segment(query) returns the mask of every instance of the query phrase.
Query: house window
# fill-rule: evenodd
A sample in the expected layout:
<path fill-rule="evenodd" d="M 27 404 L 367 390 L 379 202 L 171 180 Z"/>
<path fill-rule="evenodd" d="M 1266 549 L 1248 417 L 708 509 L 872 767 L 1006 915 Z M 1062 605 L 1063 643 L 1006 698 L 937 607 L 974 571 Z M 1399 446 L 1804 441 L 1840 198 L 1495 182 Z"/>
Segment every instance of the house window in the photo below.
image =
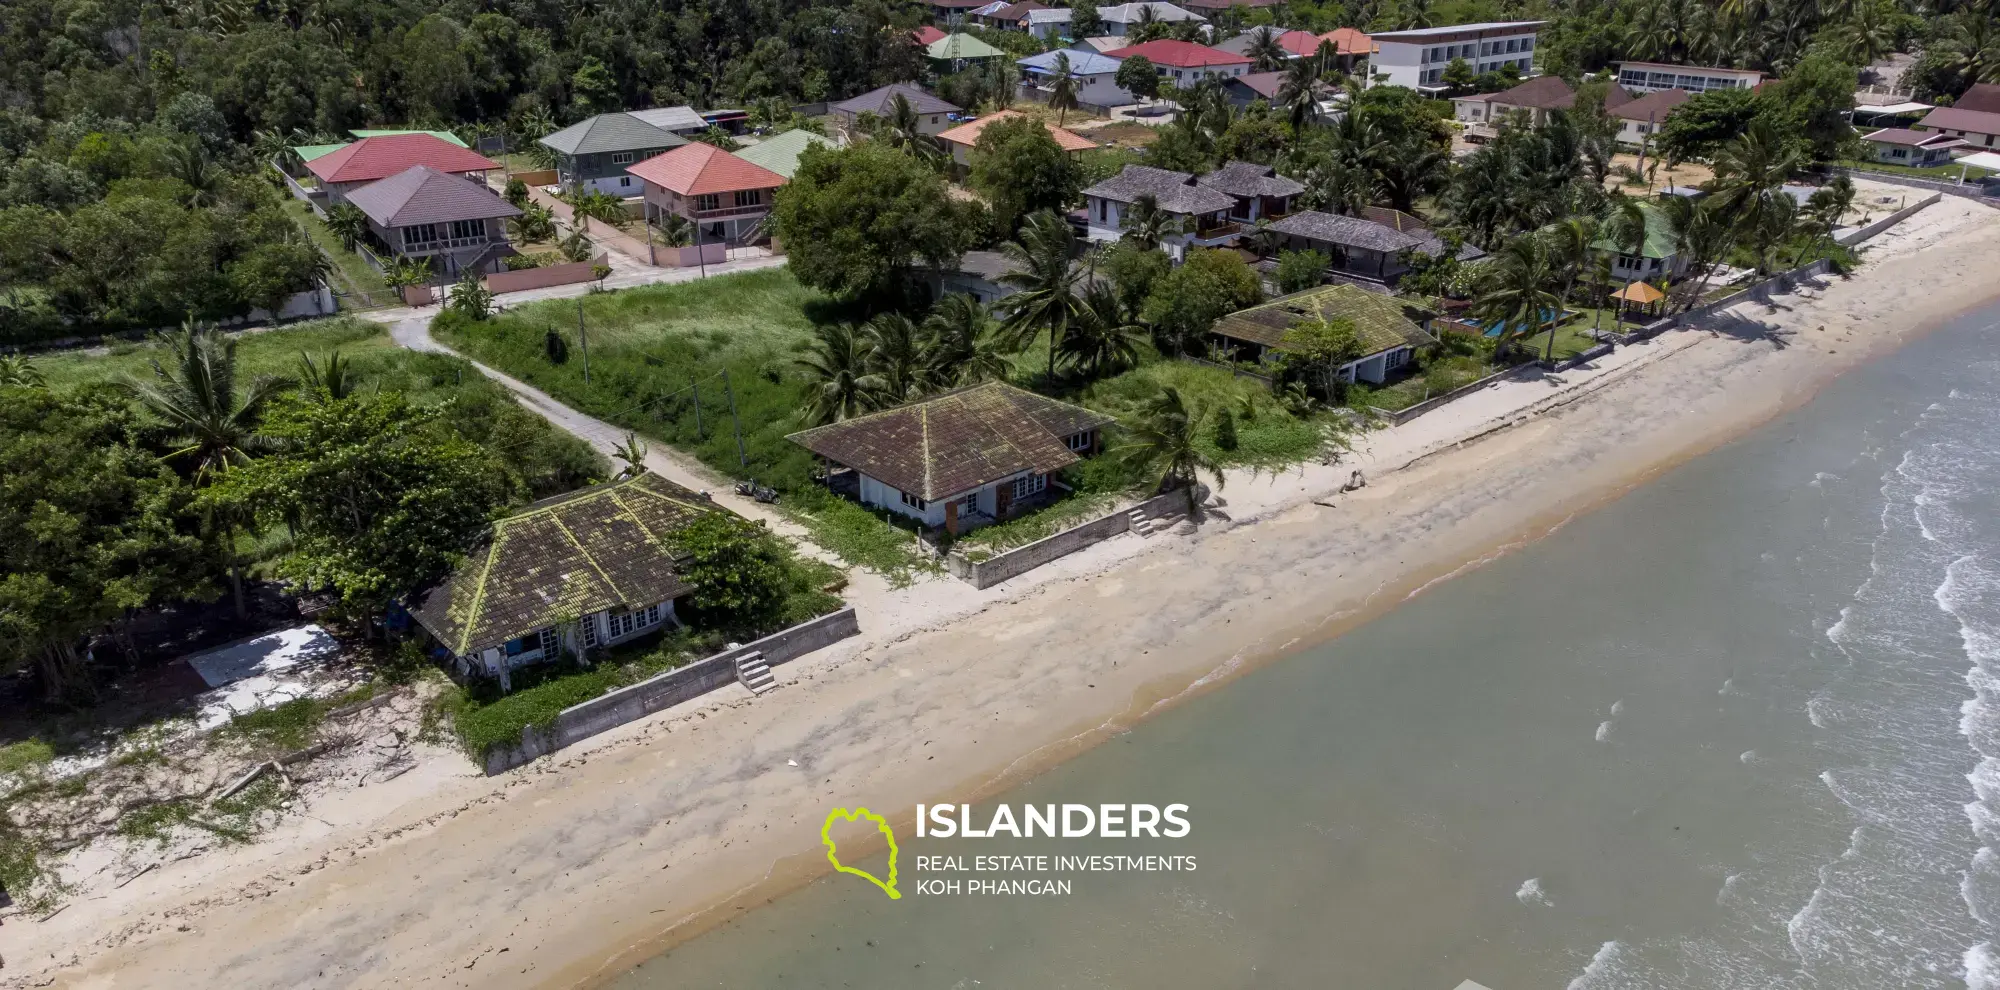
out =
<path fill-rule="evenodd" d="M 1098 206 L 1098 219 L 1100 223 L 1108 223 L 1108 200 L 1099 200 L 1097 204 Z"/>
<path fill-rule="evenodd" d="M 1385 359 L 1385 370 L 1401 367 L 1409 361 L 1411 353 L 1409 348 L 1399 348 L 1388 353 Z"/>
<path fill-rule="evenodd" d="M 1045 475 L 1033 474 L 1014 480 L 1013 485 L 1013 499 L 1019 500 L 1044 491 L 1047 484 L 1047 479 Z"/>
<path fill-rule="evenodd" d="M 739 190 L 734 192 L 734 204 L 737 208 L 761 205 L 761 190 Z"/>
<path fill-rule="evenodd" d="M 584 616 L 580 621 L 582 643 L 586 647 L 595 647 L 599 642 L 596 616 L 593 614 Z"/>
<path fill-rule="evenodd" d="M 702 194 L 695 197 L 696 209 L 700 211 L 712 211 L 719 208 L 719 197 L 715 194 Z"/>
<path fill-rule="evenodd" d="M 920 511 L 925 511 L 928 507 L 928 502 L 924 499 L 907 492 L 899 492 L 902 504 L 916 509 Z"/>
<path fill-rule="evenodd" d="M 611 163 L 615 165 L 624 165 L 634 163 L 637 154 L 630 152 L 620 152 L 611 154 Z"/>
<path fill-rule="evenodd" d="M 454 221 L 450 223 L 451 239 L 465 239 L 482 238 L 486 236 L 485 221 L 481 219 Z"/>
<path fill-rule="evenodd" d="M 403 228 L 403 240 L 406 247 L 423 245 L 440 240 L 436 224 L 417 224 Z"/>
<path fill-rule="evenodd" d="M 962 515 L 978 513 L 978 493 L 974 492 L 963 497 L 959 502 L 959 513 Z"/>
<path fill-rule="evenodd" d="M 608 638 L 615 639 L 628 635 L 635 629 L 636 624 L 634 614 L 627 611 L 607 614 Z"/>
<path fill-rule="evenodd" d="M 1901 148 L 1892 149 L 1891 155 L 1895 158 L 1906 158 L 1907 154 L 1906 150 Z"/>
<path fill-rule="evenodd" d="M 620 187 L 630 187 L 632 181 L 630 176 L 620 176 Z"/>
<path fill-rule="evenodd" d="M 507 657 L 512 657 L 527 652 L 530 648 L 527 637 L 520 637 L 507 641 L 504 645 L 503 651 Z"/>
<path fill-rule="evenodd" d="M 640 625 L 647 626 L 657 624 L 661 618 L 661 605 L 656 603 L 647 607 L 640 615 Z"/>
<path fill-rule="evenodd" d="M 1092 434 L 1088 431 L 1071 435 L 1066 438 L 1066 446 L 1073 452 L 1083 453 L 1090 451 L 1092 444 Z"/>
<path fill-rule="evenodd" d="M 556 655 L 558 642 L 556 627 L 550 626 L 541 630 L 539 634 L 539 648 L 546 658 L 552 658 Z"/>

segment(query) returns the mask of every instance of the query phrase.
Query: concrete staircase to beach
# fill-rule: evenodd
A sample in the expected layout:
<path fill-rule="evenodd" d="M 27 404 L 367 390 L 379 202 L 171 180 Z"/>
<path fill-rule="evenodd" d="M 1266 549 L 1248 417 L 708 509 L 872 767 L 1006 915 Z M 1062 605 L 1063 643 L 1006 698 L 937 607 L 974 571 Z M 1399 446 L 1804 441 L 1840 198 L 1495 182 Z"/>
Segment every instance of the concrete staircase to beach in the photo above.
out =
<path fill-rule="evenodd" d="M 761 653 L 753 651 L 737 658 L 735 662 L 737 674 L 740 682 L 754 694 L 760 695 L 775 688 L 775 679 Z"/>
<path fill-rule="evenodd" d="M 1143 538 L 1150 537 L 1154 530 L 1153 522 L 1139 506 L 1128 510 L 1127 514 L 1130 521 L 1130 531 Z"/>

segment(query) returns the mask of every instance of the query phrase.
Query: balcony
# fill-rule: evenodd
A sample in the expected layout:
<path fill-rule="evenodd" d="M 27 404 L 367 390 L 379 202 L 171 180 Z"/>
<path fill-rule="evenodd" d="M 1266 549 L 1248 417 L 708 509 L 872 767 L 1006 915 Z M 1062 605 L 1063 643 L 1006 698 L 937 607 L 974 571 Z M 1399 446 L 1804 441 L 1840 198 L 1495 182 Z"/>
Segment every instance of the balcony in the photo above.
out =
<path fill-rule="evenodd" d="M 752 205 L 737 207 L 720 207 L 715 209 L 694 211 L 694 218 L 700 220 L 715 220 L 741 216 L 765 214 L 769 212 L 772 206 L 768 203 L 760 203 Z"/>

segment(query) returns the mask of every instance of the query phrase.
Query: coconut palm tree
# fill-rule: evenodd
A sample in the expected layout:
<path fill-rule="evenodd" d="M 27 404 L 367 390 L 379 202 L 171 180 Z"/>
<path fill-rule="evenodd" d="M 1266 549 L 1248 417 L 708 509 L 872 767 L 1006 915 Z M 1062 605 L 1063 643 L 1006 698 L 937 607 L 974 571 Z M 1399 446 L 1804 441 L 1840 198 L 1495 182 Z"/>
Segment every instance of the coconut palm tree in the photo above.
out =
<path fill-rule="evenodd" d="M 933 307 L 923 324 L 931 366 L 931 375 L 937 382 L 964 385 L 1005 379 L 1012 373 L 1012 366 L 1005 356 L 1003 338 L 990 312 L 976 297 L 962 292 L 945 296 Z"/>
<path fill-rule="evenodd" d="M 271 377 L 257 380 L 239 397 L 236 380 L 236 342 L 211 327 L 200 327 L 189 320 L 178 332 L 161 335 L 170 357 L 168 365 L 153 359 L 151 380 L 130 376 L 122 383 L 139 405 L 164 427 L 173 449 L 162 460 L 191 462 L 196 485 L 208 486 L 272 445 L 258 430 L 265 408 L 287 383 Z M 242 564 L 234 551 L 235 535 L 245 521 L 245 511 L 216 508 L 213 521 L 220 528 L 230 562 L 235 607 L 239 617 L 247 614 L 242 587 Z"/>
<path fill-rule="evenodd" d="M 1570 217 L 1543 229 L 1540 234 L 1545 242 L 1551 262 L 1561 274 L 1562 286 L 1556 305 L 1556 319 L 1560 318 L 1577 281 L 1590 261 L 1592 245 L 1599 235 L 1599 225 L 1596 219 L 1587 215 Z M 1551 330 L 1545 351 L 1544 361 L 1552 360 L 1555 335 Z"/>
<path fill-rule="evenodd" d="M 311 355 L 301 352 L 299 366 L 299 381 L 309 394 L 333 400 L 343 399 L 352 394 L 356 383 L 350 363 L 338 349 L 326 353 L 317 362 Z"/>
<path fill-rule="evenodd" d="M 1967 83 L 2000 82 L 2000 25 L 1991 14 L 1982 16 L 1979 12 L 1968 9 L 1957 13 L 1949 41 L 1939 47 L 1943 67 Z"/>
<path fill-rule="evenodd" d="M 1278 106 L 1283 108 L 1296 133 L 1319 118 L 1319 67 L 1316 59 L 1300 58 L 1285 66 L 1277 94 Z"/>
<path fill-rule="evenodd" d="M 1242 54 L 1251 59 L 1253 72 L 1268 72 L 1277 71 L 1284 67 L 1289 53 L 1279 42 L 1277 30 L 1270 26 L 1261 26 L 1251 33 L 1251 42 Z"/>
<path fill-rule="evenodd" d="M 1001 246 L 1013 268 L 1000 280 L 1020 290 L 1003 301 L 1008 311 L 1004 328 L 1017 347 L 1022 346 L 1038 332 L 1047 331 L 1049 347 L 1047 374 L 1053 380 L 1055 358 L 1060 342 L 1080 304 L 1077 288 L 1082 273 L 1073 263 L 1074 231 L 1065 219 L 1053 211 L 1045 210 L 1031 214 L 1014 239 Z"/>
<path fill-rule="evenodd" d="M 351 251 L 363 240 L 369 229 L 368 217 L 360 208 L 349 202 L 342 202 L 329 207 L 322 222 L 340 241 L 344 249 Z"/>
<path fill-rule="evenodd" d="M 1172 236 L 1185 232 L 1185 220 L 1178 215 L 1162 209 L 1154 195 L 1148 193 L 1139 195 L 1124 212 L 1122 240 L 1148 250 L 1157 249 L 1163 241 Z"/>
<path fill-rule="evenodd" d="M 875 139 L 935 166 L 942 161 L 943 149 L 937 138 L 923 132 L 920 125 L 922 118 L 903 93 L 897 93 L 888 115 L 880 119 L 872 133 Z"/>
<path fill-rule="evenodd" d="M 1220 465 L 1205 453 L 1198 441 L 1205 415 L 1201 411 L 1190 407 L 1175 387 L 1168 386 L 1145 403 L 1141 416 L 1130 429 L 1133 442 L 1125 448 L 1126 455 L 1159 475 L 1159 490 L 1166 491 L 1178 488 L 1186 493 L 1188 513 L 1193 516 L 1199 509 L 1199 480 L 1205 474 L 1212 477 L 1218 490 L 1223 487 L 1225 479 Z"/>
<path fill-rule="evenodd" d="M 192 207 L 210 207 L 220 201 L 227 183 L 227 174 L 213 162 L 206 148 L 195 138 L 169 144 L 166 154 L 169 173 L 189 188 L 185 205 Z"/>
<path fill-rule="evenodd" d="M 872 318 L 863 330 L 868 350 L 868 367 L 880 383 L 881 394 L 886 404 L 898 404 L 919 397 L 934 385 L 923 334 L 912 320 L 900 313 L 885 313 Z"/>
<path fill-rule="evenodd" d="M 815 424 L 829 423 L 852 417 L 877 408 L 883 393 L 883 382 L 869 369 L 869 351 L 866 342 L 849 324 L 833 324 L 818 328 L 811 351 L 794 362 L 808 374 L 806 413 Z"/>
<path fill-rule="evenodd" d="M 1101 280 L 1092 283 L 1083 295 L 1081 304 L 1060 344 L 1061 355 L 1070 366 L 1088 378 L 1096 378 L 1122 369 L 1136 362 L 1139 354 L 1139 344 L 1144 338 L 1145 328 L 1127 314 L 1109 282 Z"/>
<path fill-rule="evenodd" d="M 633 432 L 629 432 L 623 442 L 615 447 L 612 453 L 613 458 L 623 464 L 615 479 L 621 480 L 642 474 L 647 470 L 644 462 L 649 450 Z"/>
<path fill-rule="evenodd" d="M 1742 135 L 1723 146 L 1714 158 L 1714 179 L 1711 196 L 1720 215 L 1734 217 L 1745 226 L 1755 225 L 1764 211 L 1770 209 L 1778 198 L 1790 199 L 1782 186 L 1804 163 L 1803 154 L 1764 118 L 1753 120 Z"/>
<path fill-rule="evenodd" d="M 1801 247 L 1793 262 L 1793 267 L 1800 265 L 1807 250 L 1817 250 L 1821 238 L 1829 238 L 1841 219 L 1852 206 L 1855 191 L 1852 181 L 1845 175 L 1838 175 L 1808 197 L 1804 210 L 1814 234 Z"/>
<path fill-rule="evenodd" d="M 1483 322 L 1500 324 L 1501 328 L 1495 354 L 1505 354 L 1513 341 L 1522 337 L 1532 338 L 1542 330 L 1546 314 L 1560 307 L 1561 301 L 1555 290 L 1559 282 L 1559 274 L 1545 240 L 1532 235 L 1524 235 L 1507 242 L 1495 256 L 1474 300 L 1473 311 Z"/>
<path fill-rule="evenodd" d="M 521 206 L 522 215 L 510 221 L 515 237 L 524 244 L 552 240 L 557 236 L 556 219 L 553 209 L 540 203 L 528 202 Z"/>
<path fill-rule="evenodd" d="M 1073 74 L 1068 53 L 1059 53 L 1050 73 L 1052 81 L 1049 92 L 1048 105 L 1058 111 L 1058 127 L 1066 123 L 1066 112 L 1077 107 L 1079 83 Z"/>
<path fill-rule="evenodd" d="M 46 387 L 46 380 L 42 373 L 26 356 L 14 354 L 0 354 L 0 386 Z"/>
<path fill-rule="evenodd" d="M 1683 280 L 1681 310 L 1691 309 L 1701 298 L 1716 266 L 1734 244 L 1741 218 L 1724 213 L 1722 201 L 1712 196 L 1697 203 L 1682 197 L 1670 197 L 1660 205 L 1667 226 L 1673 236 L 1677 255 L 1688 260 L 1688 272 L 1700 274 L 1696 280 Z"/>

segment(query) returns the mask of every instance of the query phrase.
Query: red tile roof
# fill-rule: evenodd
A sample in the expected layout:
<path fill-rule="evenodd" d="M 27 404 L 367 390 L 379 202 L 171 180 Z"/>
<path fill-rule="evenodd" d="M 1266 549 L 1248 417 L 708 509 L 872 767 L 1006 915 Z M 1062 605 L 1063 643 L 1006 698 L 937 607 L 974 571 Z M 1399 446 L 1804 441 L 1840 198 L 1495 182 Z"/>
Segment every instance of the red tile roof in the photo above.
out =
<path fill-rule="evenodd" d="M 1973 85 L 1953 103 L 1953 107 L 1964 110 L 1983 112 L 2000 112 L 2000 83 L 1981 83 Z"/>
<path fill-rule="evenodd" d="M 628 167 L 628 172 L 648 182 L 687 196 L 781 187 L 787 182 L 783 176 L 708 144 L 697 142 L 673 149 Z"/>
<path fill-rule="evenodd" d="M 941 141 L 969 146 L 976 146 L 979 136 L 988 125 L 1001 120 L 1024 116 L 1020 111 L 1002 110 L 947 130 L 937 135 Z M 1054 124 L 1045 122 L 1046 129 L 1064 151 L 1075 152 L 1095 149 L 1099 146 L 1089 139 Z"/>
<path fill-rule="evenodd" d="M 1662 122 L 1678 107 L 1692 98 L 1691 92 L 1678 89 L 1667 89 L 1654 92 L 1614 107 L 1608 106 L 1610 99 L 1606 100 L 1607 108 L 1614 116 L 1624 119 L 1639 121 L 1657 120 Z M 1622 87 L 1613 87 L 1613 92 L 1623 92 Z"/>
<path fill-rule="evenodd" d="M 1142 56 L 1157 65 L 1184 68 L 1247 64 L 1251 62 L 1249 58 L 1190 42 L 1162 39 L 1106 52 L 1107 56 L 1121 59 Z"/>
<path fill-rule="evenodd" d="M 1280 47 L 1292 55 L 1301 56 L 1308 56 L 1316 53 L 1320 40 L 1319 36 L 1306 31 L 1290 30 L 1279 35 L 1276 40 Z"/>
<path fill-rule="evenodd" d="M 1931 111 L 1918 122 L 1918 127 L 1924 129 L 1948 129 L 1984 135 L 2000 134 L 2000 113 L 1979 111 L 1955 107 L 1941 107 Z"/>
<path fill-rule="evenodd" d="M 475 152 L 424 133 L 413 133 L 363 138 L 307 163 L 307 168 L 321 181 L 331 183 L 370 182 L 396 175 L 420 165 L 451 174 L 498 169 L 499 164 Z"/>
<path fill-rule="evenodd" d="M 919 27 L 912 32 L 912 36 L 918 45 L 925 46 L 947 37 L 946 33 L 933 26 L 925 25 Z"/>
<path fill-rule="evenodd" d="M 1332 42 L 1336 47 L 1337 53 L 1341 55 L 1362 55 L 1374 53 L 1375 46 L 1369 35 L 1353 27 L 1341 27 L 1320 36 L 1321 40 Z"/>

